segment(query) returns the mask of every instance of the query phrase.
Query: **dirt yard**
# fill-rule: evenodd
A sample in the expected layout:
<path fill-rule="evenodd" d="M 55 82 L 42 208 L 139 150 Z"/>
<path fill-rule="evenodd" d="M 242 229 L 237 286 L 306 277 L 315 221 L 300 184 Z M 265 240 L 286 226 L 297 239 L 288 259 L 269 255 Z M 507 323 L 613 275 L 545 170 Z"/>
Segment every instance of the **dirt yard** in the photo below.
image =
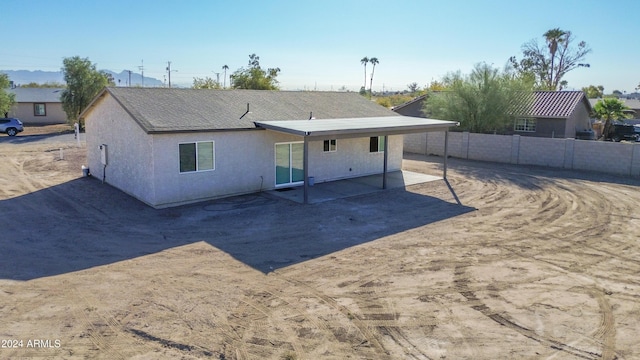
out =
<path fill-rule="evenodd" d="M 440 181 L 308 206 L 258 194 L 156 211 L 95 179 L 80 177 L 85 151 L 71 143 L 8 142 L 0 134 L 0 359 L 9 359 L 585 359 L 640 359 L 640 246 L 640 181 L 621 177 L 450 159 L 449 183 Z M 442 159 L 407 155 L 404 165 L 407 170 L 440 175 Z"/>

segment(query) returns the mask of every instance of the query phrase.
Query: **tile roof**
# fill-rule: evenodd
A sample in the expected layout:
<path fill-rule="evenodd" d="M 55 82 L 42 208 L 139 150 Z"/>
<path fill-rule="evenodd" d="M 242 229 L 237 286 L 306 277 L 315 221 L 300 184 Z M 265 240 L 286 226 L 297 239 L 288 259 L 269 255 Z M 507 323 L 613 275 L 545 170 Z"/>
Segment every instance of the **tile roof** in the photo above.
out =
<path fill-rule="evenodd" d="M 8 91 L 15 94 L 16 102 L 21 103 L 34 103 L 38 102 L 47 103 L 61 103 L 60 97 L 64 88 L 34 88 L 16 87 L 18 88 L 9 89 Z"/>
<path fill-rule="evenodd" d="M 147 133 L 191 131 L 206 131 L 232 129 L 255 129 L 254 121 L 291 120 L 308 120 L 311 114 L 317 119 L 351 118 L 397 116 L 396 113 L 365 98 L 357 93 L 248 90 L 169 89 L 165 88 L 136 88 L 113 87 L 105 89 L 80 116 L 86 117 L 102 96 L 109 94 L 130 114 Z M 249 103 L 249 113 L 241 118 L 247 109 Z"/>
<path fill-rule="evenodd" d="M 591 107 L 582 91 L 536 91 L 522 96 L 521 100 L 514 108 L 513 113 L 519 116 L 527 116 L 541 118 L 568 118 L 582 101 L 586 105 L 591 112 Z"/>

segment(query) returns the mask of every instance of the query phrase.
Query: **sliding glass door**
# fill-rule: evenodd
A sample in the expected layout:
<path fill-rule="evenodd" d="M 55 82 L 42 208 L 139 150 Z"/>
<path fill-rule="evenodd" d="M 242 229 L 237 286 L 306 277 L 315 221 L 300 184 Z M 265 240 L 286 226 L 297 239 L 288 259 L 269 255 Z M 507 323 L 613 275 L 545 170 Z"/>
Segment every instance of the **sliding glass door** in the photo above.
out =
<path fill-rule="evenodd" d="M 275 144 L 275 154 L 276 176 L 276 186 L 297 185 L 302 184 L 304 179 L 303 156 L 304 158 L 304 146 L 303 142 L 291 142 L 289 143 L 279 143 Z"/>

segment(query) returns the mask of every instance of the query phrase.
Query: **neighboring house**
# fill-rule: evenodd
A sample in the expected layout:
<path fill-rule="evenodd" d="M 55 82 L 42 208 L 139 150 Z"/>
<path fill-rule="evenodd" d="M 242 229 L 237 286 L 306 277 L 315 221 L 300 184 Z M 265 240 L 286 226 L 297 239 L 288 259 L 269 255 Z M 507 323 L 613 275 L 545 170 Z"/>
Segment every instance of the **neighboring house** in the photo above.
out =
<path fill-rule="evenodd" d="M 303 185 L 307 189 L 310 177 L 319 182 L 383 173 L 401 169 L 403 145 L 402 135 L 406 133 L 432 131 L 447 131 L 453 122 L 403 117 L 355 93 L 239 90 L 207 90 L 152 88 L 116 88 L 104 89 L 81 115 L 85 122 L 88 164 L 92 175 L 154 207 L 161 208 L 216 198 Z"/>
<path fill-rule="evenodd" d="M 524 96 L 514 110 L 515 120 L 512 128 L 507 129 L 506 133 L 527 136 L 564 138 L 576 138 L 576 132 L 585 132 L 591 130 L 590 114 L 592 109 L 588 100 L 582 91 L 535 91 Z M 420 96 L 411 101 L 393 108 L 393 111 L 403 115 L 425 117 L 422 112 L 426 96 Z"/>
<path fill-rule="evenodd" d="M 15 99 L 16 103 L 9 113 L 9 117 L 14 117 L 19 119 L 26 125 L 39 125 L 62 124 L 67 123 L 67 116 L 62 107 L 62 103 L 60 97 L 64 89 L 60 88 L 30 88 L 17 87 L 7 91 L 15 94 Z"/>
<path fill-rule="evenodd" d="M 427 99 L 427 94 L 424 94 L 413 99 L 403 104 L 396 106 L 392 108 L 393 111 L 404 116 L 421 117 L 426 118 L 423 112 L 423 108 L 426 97 Z"/>
<path fill-rule="evenodd" d="M 524 97 L 519 105 L 515 107 L 514 114 L 516 114 L 513 130 L 508 132 L 509 133 L 527 136 L 561 138 L 576 138 L 576 132 L 587 132 L 592 130 L 590 116 L 592 108 L 583 91 L 536 91 Z"/>
<path fill-rule="evenodd" d="M 625 106 L 629 108 L 629 110 L 625 112 L 627 112 L 633 119 L 640 119 L 640 100 L 636 99 L 622 98 L 617 99 L 620 100 Z M 589 99 L 590 104 L 593 108 L 594 107 L 596 103 L 602 100 L 603 99 L 597 98 L 599 99 Z"/>

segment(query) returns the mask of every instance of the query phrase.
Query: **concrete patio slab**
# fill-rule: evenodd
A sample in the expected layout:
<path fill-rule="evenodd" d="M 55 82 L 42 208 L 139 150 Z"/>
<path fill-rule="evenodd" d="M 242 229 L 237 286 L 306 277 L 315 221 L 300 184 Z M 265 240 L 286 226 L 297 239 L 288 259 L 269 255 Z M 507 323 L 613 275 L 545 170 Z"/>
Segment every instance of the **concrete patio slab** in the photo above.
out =
<path fill-rule="evenodd" d="M 318 183 L 313 186 L 309 186 L 308 200 L 310 204 L 319 203 L 332 200 L 382 191 L 382 186 L 383 178 L 382 174 L 375 174 L 361 177 Z M 387 189 L 400 188 L 411 185 L 429 182 L 433 181 L 442 180 L 442 177 L 406 171 L 396 171 L 387 173 Z M 300 203 L 304 203 L 304 193 L 303 186 L 267 191 L 269 194 L 292 201 Z"/>

